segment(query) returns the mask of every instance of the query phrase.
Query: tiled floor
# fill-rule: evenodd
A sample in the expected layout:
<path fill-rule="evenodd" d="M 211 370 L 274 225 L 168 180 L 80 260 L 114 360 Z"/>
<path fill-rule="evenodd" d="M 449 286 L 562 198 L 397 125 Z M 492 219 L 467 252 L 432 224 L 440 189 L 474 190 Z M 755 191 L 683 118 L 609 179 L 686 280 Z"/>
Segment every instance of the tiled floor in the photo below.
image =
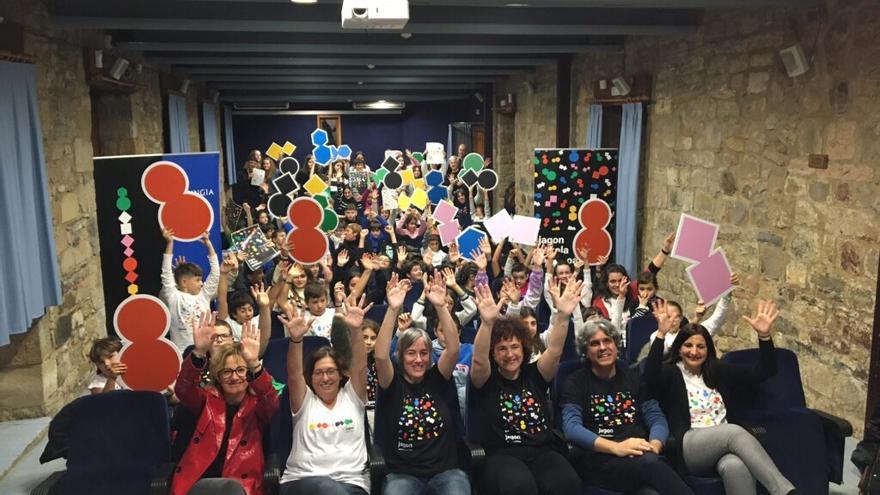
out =
<path fill-rule="evenodd" d="M 40 466 L 38 459 L 46 444 L 45 437 L 16 463 L 12 470 L 0 480 L 0 495 L 28 495 L 33 488 L 53 472 L 63 470 L 65 466 L 65 460 L 56 460 Z M 41 418 L 36 420 L 31 420 L 0 423 L 0 456 L 5 470 L 10 462 L 5 459 L 17 458 L 21 453 L 23 448 L 36 438 L 48 424 L 49 418 Z M 844 484 L 840 485 L 830 484 L 830 495 L 857 495 L 858 471 L 848 460 L 856 444 L 854 439 L 848 438 L 846 442 Z"/>

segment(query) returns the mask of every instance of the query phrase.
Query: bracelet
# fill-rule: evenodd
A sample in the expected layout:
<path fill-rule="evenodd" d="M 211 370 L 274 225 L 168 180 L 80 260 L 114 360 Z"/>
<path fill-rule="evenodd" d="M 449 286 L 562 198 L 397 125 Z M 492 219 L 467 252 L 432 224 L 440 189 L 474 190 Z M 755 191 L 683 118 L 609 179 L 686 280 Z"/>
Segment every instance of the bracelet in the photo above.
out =
<path fill-rule="evenodd" d="M 666 250 L 661 248 L 661 253 L 662 253 L 667 256 L 671 254 L 671 251 Z"/>
<path fill-rule="evenodd" d="M 295 344 L 299 344 L 303 342 L 303 338 L 302 338 L 299 340 L 298 341 L 293 339 L 294 338 L 289 338 L 290 342 Z"/>

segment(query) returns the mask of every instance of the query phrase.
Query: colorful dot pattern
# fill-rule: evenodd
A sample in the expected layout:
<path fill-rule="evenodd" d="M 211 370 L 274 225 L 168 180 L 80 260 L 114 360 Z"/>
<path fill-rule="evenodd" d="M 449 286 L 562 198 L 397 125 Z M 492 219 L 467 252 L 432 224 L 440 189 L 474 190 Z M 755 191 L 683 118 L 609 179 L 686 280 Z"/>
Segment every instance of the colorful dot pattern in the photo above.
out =
<path fill-rule="evenodd" d="M 625 425 L 629 425 L 634 423 L 636 418 L 636 407 L 631 393 L 627 392 L 618 392 L 614 394 L 592 394 L 589 401 L 590 409 L 589 413 L 592 417 L 594 424 L 598 424 L 600 428 L 615 429 Z"/>
<path fill-rule="evenodd" d="M 128 212 L 131 208 L 132 204 L 128 195 L 128 191 L 124 186 L 117 189 L 117 195 L 116 206 L 120 213 L 118 218 L 120 222 L 120 233 L 122 236 L 121 244 L 126 247 L 123 253 L 126 256 L 123 262 L 122 267 L 126 274 L 124 278 L 129 284 L 127 288 L 128 295 L 134 295 L 138 294 L 139 288 L 136 282 L 138 278 L 137 270 L 138 264 L 137 260 L 134 256 L 135 251 L 131 247 L 135 240 L 132 236 L 133 231 L 131 223 L 132 217 Z"/>
<path fill-rule="evenodd" d="M 411 444 L 439 438 L 444 429 L 444 423 L 431 394 L 425 394 L 416 398 L 407 394 L 404 398 L 402 411 L 398 423 L 398 438 L 399 442 Z"/>
<path fill-rule="evenodd" d="M 530 435 L 535 435 L 547 430 L 547 422 L 540 403 L 529 390 L 523 388 L 520 392 L 512 393 L 503 391 L 499 392 L 499 406 L 504 423 L 504 433 L 509 438 L 525 434 Z"/>
<path fill-rule="evenodd" d="M 691 427 L 707 427 L 714 426 L 724 423 L 726 416 L 726 407 L 720 394 L 714 389 L 704 389 L 697 391 L 688 390 L 688 401 L 691 413 Z"/>

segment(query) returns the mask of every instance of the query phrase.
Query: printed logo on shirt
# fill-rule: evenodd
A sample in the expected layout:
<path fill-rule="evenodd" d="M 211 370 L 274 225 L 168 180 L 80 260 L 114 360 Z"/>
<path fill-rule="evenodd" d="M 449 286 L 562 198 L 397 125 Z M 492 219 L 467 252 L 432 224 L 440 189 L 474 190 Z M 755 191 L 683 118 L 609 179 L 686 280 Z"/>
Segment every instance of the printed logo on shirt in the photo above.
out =
<path fill-rule="evenodd" d="M 692 427 L 704 427 L 715 426 L 724 422 L 726 418 L 726 407 L 720 394 L 714 389 L 705 389 L 700 391 L 687 391 L 688 399 L 692 417 L 691 423 Z"/>
<path fill-rule="evenodd" d="M 308 426 L 309 431 L 321 430 L 332 431 L 354 431 L 354 420 L 352 419 L 346 418 L 341 420 L 333 422 L 325 422 L 309 423 Z"/>
<path fill-rule="evenodd" d="M 402 413 L 399 419 L 398 450 L 412 450 L 417 443 L 437 438 L 443 432 L 444 424 L 431 394 L 425 394 L 419 397 L 413 397 L 407 394 L 404 398 Z"/>
<path fill-rule="evenodd" d="M 534 435 L 547 429 L 546 420 L 540 404 L 529 390 L 524 389 L 520 392 L 516 393 L 499 392 L 499 404 L 502 417 L 504 421 L 504 429 L 505 441 L 513 443 L 522 443 L 522 434 Z"/>
<path fill-rule="evenodd" d="M 621 426 L 634 424 L 636 416 L 636 410 L 634 401 L 630 392 L 618 392 L 614 394 L 592 394 L 590 397 L 590 414 L 594 423 L 598 426 L 598 435 L 605 437 L 612 437 L 616 429 Z"/>

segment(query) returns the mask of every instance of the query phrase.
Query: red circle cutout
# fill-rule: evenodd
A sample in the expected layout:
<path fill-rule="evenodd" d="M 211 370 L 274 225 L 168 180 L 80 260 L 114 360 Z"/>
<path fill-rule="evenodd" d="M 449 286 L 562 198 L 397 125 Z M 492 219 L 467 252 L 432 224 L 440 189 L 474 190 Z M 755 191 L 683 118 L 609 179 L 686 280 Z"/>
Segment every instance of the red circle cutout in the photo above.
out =
<path fill-rule="evenodd" d="M 120 358 L 121 362 L 128 365 L 128 370 L 122 377 L 126 386 L 133 390 L 146 390 L 160 392 L 173 383 L 179 372 L 181 360 L 179 355 L 173 345 L 163 340 L 148 340 L 130 345 L 123 349 Z"/>
<path fill-rule="evenodd" d="M 187 178 L 180 168 L 168 162 L 157 162 L 149 167 L 145 172 L 143 178 L 143 184 L 145 192 L 153 199 L 158 202 L 167 202 L 177 197 L 186 192 L 187 186 Z"/>
<path fill-rule="evenodd" d="M 159 212 L 160 221 L 163 227 L 174 230 L 174 237 L 183 240 L 191 240 L 199 238 L 202 234 L 210 229 L 213 219 L 212 210 L 206 200 L 200 196 L 190 193 L 176 197 L 162 205 Z"/>
<path fill-rule="evenodd" d="M 124 300 L 117 309 L 114 319 L 114 324 L 120 336 L 130 341 L 137 341 L 155 339 L 162 337 L 168 329 L 169 321 L 167 310 L 158 300 L 151 296 L 139 295 Z"/>
<path fill-rule="evenodd" d="M 124 260 L 122 265 L 124 269 L 128 272 L 132 272 L 137 268 L 138 264 L 136 259 L 134 258 L 129 257 Z"/>

